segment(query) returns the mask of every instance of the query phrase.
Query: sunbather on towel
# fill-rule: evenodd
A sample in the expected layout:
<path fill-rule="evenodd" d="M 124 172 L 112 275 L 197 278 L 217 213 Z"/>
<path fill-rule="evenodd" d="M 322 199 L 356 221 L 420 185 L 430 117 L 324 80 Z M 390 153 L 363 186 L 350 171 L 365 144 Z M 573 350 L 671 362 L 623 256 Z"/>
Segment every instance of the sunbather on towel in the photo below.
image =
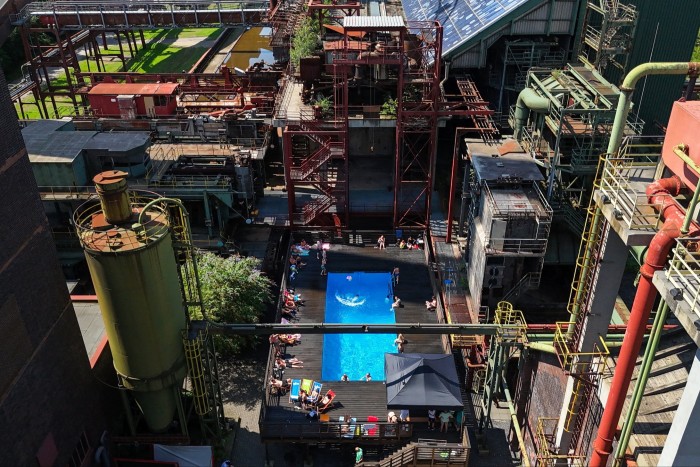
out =
<path fill-rule="evenodd" d="M 285 344 L 291 345 L 295 345 L 301 342 L 301 334 L 280 334 L 279 336 L 278 334 L 279 341 Z"/>
<path fill-rule="evenodd" d="M 279 368 L 284 369 L 288 367 L 288 366 L 294 368 L 303 368 L 302 362 L 295 361 L 291 361 L 292 359 L 286 360 L 288 359 L 276 358 L 275 366 Z"/>
<path fill-rule="evenodd" d="M 287 388 L 291 386 L 292 379 L 288 379 L 285 381 L 273 378 L 272 376 L 269 383 L 272 387 L 281 388 Z"/>
<path fill-rule="evenodd" d="M 318 387 L 315 387 L 310 396 L 310 399 L 313 400 L 318 400 L 319 395 L 319 391 Z"/>

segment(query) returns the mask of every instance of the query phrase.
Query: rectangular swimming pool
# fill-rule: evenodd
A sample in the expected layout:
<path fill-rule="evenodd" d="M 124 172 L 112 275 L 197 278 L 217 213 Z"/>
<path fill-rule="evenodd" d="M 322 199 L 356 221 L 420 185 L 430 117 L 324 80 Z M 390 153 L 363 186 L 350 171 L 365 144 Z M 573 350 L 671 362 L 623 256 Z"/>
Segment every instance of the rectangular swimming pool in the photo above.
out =
<path fill-rule="evenodd" d="M 325 323 L 386 324 L 396 323 L 394 311 L 391 306 L 393 295 L 390 273 L 376 273 L 355 272 L 351 273 L 329 273 L 327 281 Z M 345 372 L 351 381 L 360 380 L 368 371 L 372 376 L 372 381 L 384 381 L 384 352 L 397 352 L 393 344 L 396 334 L 325 334 L 324 339 L 322 361 L 322 379 L 328 381 L 339 380 Z"/>

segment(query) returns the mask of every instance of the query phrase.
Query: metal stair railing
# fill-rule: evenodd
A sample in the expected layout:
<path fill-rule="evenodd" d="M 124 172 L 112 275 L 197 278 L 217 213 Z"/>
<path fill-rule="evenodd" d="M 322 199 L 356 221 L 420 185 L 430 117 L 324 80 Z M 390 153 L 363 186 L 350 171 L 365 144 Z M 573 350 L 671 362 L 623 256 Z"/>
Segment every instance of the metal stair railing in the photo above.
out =
<path fill-rule="evenodd" d="M 529 272 L 522 277 L 515 286 L 510 289 L 506 294 L 504 294 L 501 300 L 504 301 L 511 301 L 518 298 L 524 291 L 533 289 L 538 288 L 541 280 L 541 272 Z"/>

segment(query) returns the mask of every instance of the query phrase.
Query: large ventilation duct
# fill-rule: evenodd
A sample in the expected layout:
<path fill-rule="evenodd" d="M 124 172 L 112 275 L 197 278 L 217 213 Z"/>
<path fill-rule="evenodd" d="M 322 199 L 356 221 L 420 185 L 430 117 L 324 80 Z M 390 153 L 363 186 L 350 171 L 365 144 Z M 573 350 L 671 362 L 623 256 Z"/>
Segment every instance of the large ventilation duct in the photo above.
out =
<path fill-rule="evenodd" d="M 525 88 L 519 93 L 515 108 L 514 119 L 514 136 L 516 140 L 520 140 L 522 135 L 522 130 L 527 122 L 530 112 L 531 111 L 539 113 L 548 113 L 550 110 L 550 102 L 548 98 L 539 95 L 531 88 Z"/>

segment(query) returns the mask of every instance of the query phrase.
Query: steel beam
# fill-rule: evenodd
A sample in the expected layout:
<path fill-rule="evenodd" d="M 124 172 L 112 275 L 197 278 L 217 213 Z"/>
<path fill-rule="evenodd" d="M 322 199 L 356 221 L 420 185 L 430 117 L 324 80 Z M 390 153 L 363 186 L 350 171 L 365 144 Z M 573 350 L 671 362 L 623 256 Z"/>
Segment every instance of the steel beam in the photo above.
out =
<path fill-rule="evenodd" d="M 258 324 L 239 324 L 219 323 L 198 320 L 200 321 L 191 321 L 190 328 L 196 330 L 208 327 L 210 332 L 214 334 L 233 335 L 305 334 L 386 334 L 399 333 L 424 334 L 493 335 L 502 327 L 495 324 L 459 324 L 419 323 L 373 324 L 339 324 L 317 323 L 293 324 L 268 323 Z"/>

